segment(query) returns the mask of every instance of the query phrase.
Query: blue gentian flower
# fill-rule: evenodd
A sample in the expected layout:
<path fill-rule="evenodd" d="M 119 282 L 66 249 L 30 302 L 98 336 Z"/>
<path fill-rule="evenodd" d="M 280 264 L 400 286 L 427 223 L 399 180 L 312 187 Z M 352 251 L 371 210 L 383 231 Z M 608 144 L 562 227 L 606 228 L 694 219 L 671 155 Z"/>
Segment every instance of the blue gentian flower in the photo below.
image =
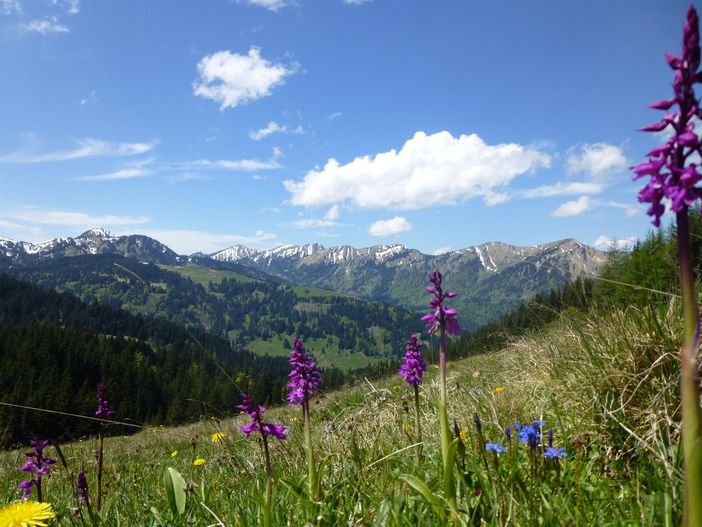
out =
<path fill-rule="evenodd" d="M 487 443 L 485 447 L 485 451 L 493 452 L 497 454 L 506 453 L 507 451 L 506 447 L 500 444 L 496 443 Z"/>

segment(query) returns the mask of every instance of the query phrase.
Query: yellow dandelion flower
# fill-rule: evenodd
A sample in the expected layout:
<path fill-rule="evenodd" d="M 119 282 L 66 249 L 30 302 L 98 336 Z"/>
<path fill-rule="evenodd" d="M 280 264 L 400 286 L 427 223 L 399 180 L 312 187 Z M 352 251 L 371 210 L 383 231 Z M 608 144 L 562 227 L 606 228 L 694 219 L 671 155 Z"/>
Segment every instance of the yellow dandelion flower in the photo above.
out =
<path fill-rule="evenodd" d="M 504 387 L 500 386 L 499 386 L 495 388 L 494 391 L 495 394 L 498 395 L 504 392 Z"/>
<path fill-rule="evenodd" d="M 460 431 L 459 435 L 462 442 L 465 443 L 468 441 L 469 437 L 469 433 L 467 430 L 463 430 L 461 431 Z"/>
<path fill-rule="evenodd" d="M 198 458 L 194 460 L 193 465 L 196 466 L 201 466 L 205 464 L 206 460 L 202 458 Z"/>
<path fill-rule="evenodd" d="M 55 518 L 55 514 L 52 510 L 50 504 L 31 501 L 19 501 L 7 505 L 0 509 L 0 526 L 5 527 L 45 527 L 48 525 L 41 520 L 49 520 Z"/>
<path fill-rule="evenodd" d="M 211 434 L 210 438 L 212 443 L 218 443 L 226 436 L 221 432 L 216 432 L 212 434 Z"/>
<path fill-rule="evenodd" d="M 297 417 L 292 417 L 291 420 L 291 422 L 295 423 L 298 420 Z"/>
<path fill-rule="evenodd" d="M 397 390 L 396 391 L 401 389 L 401 386 L 396 384 L 397 385 L 393 385 L 392 388 L 393 390 Z"/>
<path fill-rule="evenodd" d="M 177 457 L 179 452 L 176 450 L 175 450 L 170 454 L 172 458 L 173 458 Z"/>

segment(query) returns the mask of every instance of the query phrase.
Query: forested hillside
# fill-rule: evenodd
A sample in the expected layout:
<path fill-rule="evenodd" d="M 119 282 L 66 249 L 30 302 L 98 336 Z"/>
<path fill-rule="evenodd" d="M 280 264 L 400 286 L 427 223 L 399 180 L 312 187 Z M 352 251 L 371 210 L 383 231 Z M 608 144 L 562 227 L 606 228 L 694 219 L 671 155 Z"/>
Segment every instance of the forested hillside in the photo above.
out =
<path fill-rule="evenodd" d="M 276 280 L 264 280 L 221 269 L 211 269 L 196 265 L 180 266 L 161 266 L 112 255 L 92 255 L 58 258 L 27 267 L 12 268 L 13 275 L 47 289 L 71 292 L 86 302 L 97 302 L 137 314 L 157 317 L 182 325 L 197 327 L 261 355 L 288 355 L 291 339 L 297 336 L 310 342 L 310 349 L 318 354 L 323 366 L 334 364 L 348 370 L 366 367 L 382 359 L 402 356 L 404 339 L 413 332 L 422 329 L 417 316 L 403 309 L 378 302 L 365 301 L 319 289 L 291 286 Z"/>
<path fill-rule="evenodd" d="M 261 358 L 246 350 L 232 346 L 228 340 L 208 334 L 197 328 L 187 329 L 167 321 L 142 317 L 96 303 L 88 305 L 69 294 L 46 291 L 0 273 L 0 401 L 87 415 L 92 414 L 95 403 L 95 388 L 100 381 L 110 386 L 110 397 L 117 401 L 117 414 L 121 420 L 132 419 L 137 423 L 172 424 L 204 416 L 232 412 L 241 390 L 254 394 L 261 400 L 277 403 L 283 400 L 284 386 L 287 382 L 288 362 L 282 358 Z M 57 438 L 74 437 L 95 432 L 95 426 L 89 422 L 38 412 L 27 412 L 0 405 L 0 445 L 27 437 L 40 430 Z M 328 369 L 323 374 L 331 387 L 342 381 L 341 371 Z M 115 427 L 113 433 L 125 433 L 131 430 Z"/>

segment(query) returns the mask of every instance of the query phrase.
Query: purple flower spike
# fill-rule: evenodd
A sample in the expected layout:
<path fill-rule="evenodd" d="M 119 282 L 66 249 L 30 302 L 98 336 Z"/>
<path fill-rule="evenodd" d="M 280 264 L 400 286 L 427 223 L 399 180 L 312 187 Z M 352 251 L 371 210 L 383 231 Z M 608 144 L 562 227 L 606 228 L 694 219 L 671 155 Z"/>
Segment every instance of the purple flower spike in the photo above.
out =
<path fill-rule="evenodd" d="M 49 441 L 38 438 L 30 441 L 31 450 L 24 454 L 29 458 L 19 470 L 32 475 L 29 479 L 21 482 L 18 486 L 22 493 L 21 500 L 26 500 L 30 497 L 33 487 L 41 488 L 41 478 L 50 476 L 51 466 L 56 463 L 56 460 L 44 456 L 43 450 L 49 445 Z"/>
<path fill-rule="evenodd" d="M 659 132 L 669 127 L 672 133 L 664 146 L 655 149 L 648 153 L 649 161 L 631 168 L 635 173 L 634 180 L 647 176 L 651 179 L 640 191 L 638 196 L 639 202 L 651 204 L 646 214 L 653 217 L 652 223 L 658 227 L 666 208 L 661 202 L 665 197 L 671 202 L 670 209 L 676 213 L 686 209 L 702 196 L 702 190 L 697 185 L 701 178 L 694 162 L 685 167 L 686 160 L 694 153 L 702 154 L 702 144 L 694 128 L 697 120 L 702 118 L 699 102 L 694 93 L 694 85 L 702 81 L 702 72 L 697 72 L 700 65 L 699 20 L 695 8 L 690 6 L 683 32 L 683 45 L 681 58 L 666 52 L 666 60 L 675 72 L 673 86 L 674 98 L 655 102 L 649 107 L 667 112 L 661 121 L 647 126 L 640 130 L 650 132 Z M 677 104 L 677 112 L 671 109 Z"/>
<path fill-rule="evenodd" d="M 436 329 L 442 327 L 451 335 L 459 335 L 461 330 L 456 315 L 459 313 L 453 309 L 446 309 L 443 301 L 447 298 L 455 298 L 459 294 L 455 292 L 450 292 L 444 293 L 441 286 L 442 276 L 440 272 L 435 271 L 430 274 L 429 279 L 434 286 L 427 286 L 427 291 L 434 295 L 429 305 L 434 311 L 422 317 L 421 320 L 428 323 L 427 333 L 431 333 Z"/>
<path fill-rule="evenodd" d="M 99 383 L 97 387 L 98 391 L 96 399 L 98 402 L 98 408 L 95 414 L 97 417 L 110 420 L 114 418 L 114 411 L 110 410 L 108 406 L 110 402 L 105 396 L 105 384 Z"/>
<path fill-rule="evenodd" d="M 89 504 L 89 497 L 88 486 L 86 476 L 84 471 L 80 470 L 77 476 L 76 489 L 77 494 L 82 504 Z"/>
<path fill-rule="evenodd" d="M 267 412 L 267 408 L 256 404 L 252 400 L 247 394 L 242 393 L 242 397 L 243 401 L 241 405 L 236 406 L 236 408 L 246 413 L 251 417 L 251 421 L 247 424 L 240 427 L 240 430 L 245 434 L 247 438 L 254 432 L 260 432 L 264 437 L 273 436 L 283 440 L 287 439 L 286 431 L 288 427 L 286 426 L 264 422 L 261 417 L 263 413 Z"/>
<path fill-rule="evenodd" d="M 291 389 L 287 398 L 289 402 L 290 406 L 306 403 L 318 389 L 321 382 L 321 376 L 316 363 L 311 356 L 306 354 L 302 344 L 298 338 L 295 337 L 294 346 L 291 352 L 290 364 L 293 368 L 289 375 L 291 380 L 287 387 Z"/>
<path fill-rule="evenodd" d="M 406 352 L 403 358 L 403 362 L 398 373 L 403 377 L 410 386 L 416 387 L 422 383 L 423 372 L 426 371 L 427 367 L 422 358 L 421 353 L 421 349 L 425 343 L 417 340 L 417 335 L 412 335 L 409 341 L 406 342 Z"/>

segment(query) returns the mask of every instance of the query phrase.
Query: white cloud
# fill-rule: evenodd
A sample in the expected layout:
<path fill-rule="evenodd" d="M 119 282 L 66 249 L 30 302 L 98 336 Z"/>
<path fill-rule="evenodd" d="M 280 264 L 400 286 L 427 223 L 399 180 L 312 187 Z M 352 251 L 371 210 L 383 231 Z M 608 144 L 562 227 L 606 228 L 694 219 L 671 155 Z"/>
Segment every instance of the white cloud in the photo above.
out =
<path fill-rule="evenodd" d="M 504 199 L 503 191 L 518 176 L 550 165 L 552 159 L 547 154 L 516 144 L 487 145 L 477 134 L 454 137 L 448 132 L 444 131 L 430 135 L 418 132 L 399 149 L 357 158 L 344 166 L 334 159 L 330 159 L 322 170 L 310 170 L 301 181 L 284 180 L 285 187 L 292 195 L 293 205 L 320 206 L 349 202 L 361 208 L 417 209 L 438 205 L 453 204 L 480 196 L 489 204 Z"/>
<path fill-rule="evenodd" d="M 248 172 L 262 170 L 270 170 L 282 167 L 277 161 L 273 160 L 244 159 L 240 160 L 204 160 L 198 160 L 176 163 L 172 166 L 175 168 L 201 168 L 220 169 L 241 172 Z"/>
<path fill-rule="evenodd" d="M 275 146 L 274 145 L 272 155 L 273 159 L 279 159 L 285 156 L 283 152 L 279 147 Z"/>
<path fill-rule="evenodd" d="M 614 146 L 606 143 L 584 144 L 578 148 L 571 148 L 566 161 L 566 170 L 571 174 L 584 173 L 589 176 L 596 179 L 602 179 L 614 173 L 627 170 L 628 166 L 631 164 L 624 155 L 621 147 Z"/>
<path fill-rule="evenodd" d="M 276 245 L 277 235 L 258 230 L 254 236 L 248 236 L 236 234 L 219 234 L 196 230 L 176 229 L 151 229 L 143 230 L 139 229 L 138 233 L 157 239 L 179 254 L 191 254 L 198 252 L 209 254 L 237 244 L 259 249 L 268 249 Z M 118 234 L 134 234 L 126 231 Z"/>
<path fill-rule="evenodd" d="M 154 172 L 152 170 L 141 168 L 127 168 L 108 173 L 97 175 L 80 176 L 74 179 L 84 181 L 99 181 L 116 180 L 129 179 L 149 176 Z"/>
<path fill-rule="evenodd" d="M 314 228 L 331 227 L 335 227 L 342 226 L 342 224 L 330 220 L 324 219 L 311 219 L 302 219 L 291 222 L 291 225 L 298 228 Z"/>
<path fill-rule="evenodd" d="M 90 228 L 96 225 L 110 226 L 117 225 L 131 225 L 148 223 L 150 218 L 143 216 L 96 215 L 91 215 L 81 212 L 59 211 L 43 210 L 39 208 L 32 207 L 6 212 L 5 215 L 9 218 L 36 224 L 59 225 Z"/>
<path fill-rule="evenodd" d="M 370 226 L 367 232 L 372 236 L 380 237 L 389 236 L 412 230 L 412 225 L 403 217 L 396 216 L 388 220 L 381 220 L 377 221 Z"/>
<path fill-rule="evenodd" d="M 19 0 L 0 0 L 0 13 L 5 15 L 16 14 L 22 14 L 22 7 Z"/>
<path fill-rule="evenodd" d="M 303 134 L 305 130 L 300 126 L 291 129 L 286 125 L 281 125 L 274 121 L 271 121 L 264 127 L 258 130 L 250 131 L 249 135 L 251 139 L 258 141 L 275 133 L 282 133 Z"/>
<path fill-rule="evenodd" d="M 287 126 L 282 126 L 274 121 L 270 121 L 268 125 L 258 130 L 252 131 L 248 133 L 251 139 L 258 141 L 272 134 L 277 133 L 282 133 L 287 132 Z"/>
<path fill-rule="evenodd" d="M 334 205 L 328 209 L 324 216 L 324 219 L 332 221 L 337 220 L 340 216 L 340 205 L 336 204 Z"/>
<path fill-rule="evenodd" d="M 610 250 L 628 250 L 632 248 L 637 241 L 636 237 L 632 236 L 620 238 L 615 238 L 613 239 L 605 235 L 600 235 L 591 246 L 602 251 Z"/>
<path fill-rule="evenodd" d="M 435 249 L 432 253 L 432 255 L 436 256 L 441 255 L 447 253 L 451 251 L 451 247 L 449 246 L 444 246 L 446 247 L 442 247 Z"/>
<path fill-rule="evenodd" d="M 348 5 L 359 5 L 367 3 L 369 3 L 373 0 L 344 0 L 344 3 Z"/>
<path fill-rule="evenodd" d="M 284 79 L 296 71 L 295 66 L 289 67 L 282 64 L 274 64 L 261 57 L 259 48 L 251 47 L 246 55 L 235 54 L 227 50 L 214 53 L 203 58 L 197 66 L 200 77 L 200 81 L 193 84 L 194 94 L 204 98 L 213 100 L 220 104 L 220 110 L 231 108 L 253 101 L 271 94 L 273 88 L 284 83 Z"/>
<path fill-rule="evenodd" d="M 343 114 L 340 112 L 333 112 L 327 116 L 327 120 L 331 121 L 336 119 L 342 116 Z"/>
<path fill-rule="evenodd" d="M 258 6 L 276 12 L 284 7 L 289 4 L 284 0 L 244 0 L 246 4 L 253 6 Z"/>
<path fill-rule="evenodd" d="M 604 185 L 597 182 L 581 182 L 563 183 L 559 181 L 554 184 L 542 186 L 524 190 L 519 192 L 520 196 L 526 198 L 538 198 L 565 195 L 599 194 L 605 189 Z"/>
<path fill-rule="evenodd" d="M 571 217 L 580 215 L 591 208 L 590 198 L 587 196 L 582 196 L 576 200 L 565 202 L 550 214 L 556 217 Z"/>
<path fill-rule="evenodd" d="M 71 31 L 67 26 L 60 24 L 57 17 L 53 16 L 49 17 L 46 17 L 42 20 L 34 20 L 19 26 L 26 30 L 44 35 L 62 33 L 68 33 Z"/>
<path fill-rule="evenodd" d="M 0 226 L 1 234 L 7 236 L 13 240 L 17 240 L 33 242 L 39 242 L 44 241 L 48 238 L 41 228 L 37 227 L 32 227 L 3 220 L 0 220 Z"/>
<path fill-rule="evenodd" d="M 80 13 L 80 0 L 52 0 L 52 5 L 57 5 L 63 7 L 67 15 L 74 15 Z"/>
<path fill-rule="evenodd" d="M 83 106 L 89 103 L 93 103 L 97 102 L 97 92 L 96 90 L 92 90 L 89 95 L 89 96 L 85 98 L 80 100 L 80 105 Z"/>
<path fill-rule="evenodd" d="M 8 155 L 0 156 L 0 162 L 23 163 L 36 163 L 73 160 L 91 157 L 124 157 L 142 154 L 150 151 L 158 144 L 158 140 L 147 143 L 113 143 L 91 138 L 87 138 L 77 141 L 78 147 L 72 150 L 51 152 L 42 154 L 36 154 L 29 151 L 25 148 Z"/>
<path fill-rule="evenodd" d="M 204 180 L 212 180 L 213 178 L 209 176 L 201 174 L 195 173 L 185 172 L 187 173 L 178 174 L 170 176 L 166 176 L 165 179 L 171 183 L 180 183 L 189 181 Z"/>

